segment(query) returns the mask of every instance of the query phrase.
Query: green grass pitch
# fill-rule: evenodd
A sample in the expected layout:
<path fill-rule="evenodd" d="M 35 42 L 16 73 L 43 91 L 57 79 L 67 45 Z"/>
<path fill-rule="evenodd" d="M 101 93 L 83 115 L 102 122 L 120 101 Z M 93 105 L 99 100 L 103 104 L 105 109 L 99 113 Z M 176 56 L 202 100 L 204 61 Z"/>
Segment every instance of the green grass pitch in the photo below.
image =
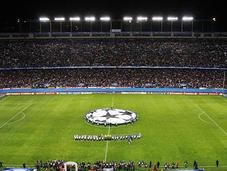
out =
<path fill-rule="evenodd" d="M 199 161 L 199 166 L 214 166 L 216 159 L 220 160 L 221 165 L 227 165 L 227 99 L 221 96 L 152 95 L 45 95 L 38 95 L 36 96 L 9 96 L 5 97 L 0 100 L 0 161 L 2 161 L 7 165 L 27 163 L 33 165 L 37 159 L 45 161 L 51 159 L 60 159 L 74 161 L 94 161 L 107 159 L 108 161 L 113 160 L 131 160 L 138 161 L 140 160 L 156 162 L 158 159 L 162 164 L 165 162 L 180 161 L 181 166 L 186 159 L 191 162 L 195 160 Z M 130 144 L 126 141 L 116 142 L 110 141 L 107 147 L 107 142 L 76 142 L 73 138 L 74 134 L 108 134 L 108 127 L 100 126 L 95 126 L 87 123 L 84 119 L 86 112 L 99 108 L 112 107 L 116 108 L 132 110 L 138 114 L 139 118 L 136 123 L 124 126 L 110 127 L 110 134 L 121 134 L 142 133 L 143 137 L 134 141 Z"/>

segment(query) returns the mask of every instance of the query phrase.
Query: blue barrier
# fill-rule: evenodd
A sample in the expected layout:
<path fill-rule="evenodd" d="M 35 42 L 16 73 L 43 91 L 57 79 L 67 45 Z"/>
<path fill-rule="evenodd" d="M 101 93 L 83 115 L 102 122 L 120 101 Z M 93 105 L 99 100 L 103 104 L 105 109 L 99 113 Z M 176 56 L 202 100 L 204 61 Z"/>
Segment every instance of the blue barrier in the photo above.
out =
<path fill-rule="evenodd" d="M 183 88 L 23 88 L 19 89 L 0 89 L 0 94 L 15 93 L 70 93 L 68 92 L 75 93 L 85 92 L 96 93 L 114 93 L 133 92 L 131 93 L 135 92 L 156 93 L 216 93 L 218 94 L 223 93 L 227 93 L 227 90 L 219 89 L 211 89 L 187 88 L 189 89 Z"/>

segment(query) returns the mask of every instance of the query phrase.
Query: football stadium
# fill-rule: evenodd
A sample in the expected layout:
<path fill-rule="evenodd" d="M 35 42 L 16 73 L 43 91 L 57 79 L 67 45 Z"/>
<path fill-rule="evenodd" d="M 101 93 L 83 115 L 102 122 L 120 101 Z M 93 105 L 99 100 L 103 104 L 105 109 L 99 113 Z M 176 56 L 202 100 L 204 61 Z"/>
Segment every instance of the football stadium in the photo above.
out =
<path fill-rule="evenodd" d="M 54 17 L 44 15 L 33 21 L 17 19 L 17 27 L 1 26 L 0 41 L 0 171 L 103 171 L 130 170 L 137 171 L 227 171 L 227 97 L 226 81 L 227 61 L 227 32 L 214 30 L 218 28 L 201 25 L 202 21 L 191 15 L 126 15 L 117 20 L 112 19 L 110 15 L 79 15 L 67 17 L 63 15 Z M 208 24 L 216 22 L 216 18 L 211 18 Z"/>

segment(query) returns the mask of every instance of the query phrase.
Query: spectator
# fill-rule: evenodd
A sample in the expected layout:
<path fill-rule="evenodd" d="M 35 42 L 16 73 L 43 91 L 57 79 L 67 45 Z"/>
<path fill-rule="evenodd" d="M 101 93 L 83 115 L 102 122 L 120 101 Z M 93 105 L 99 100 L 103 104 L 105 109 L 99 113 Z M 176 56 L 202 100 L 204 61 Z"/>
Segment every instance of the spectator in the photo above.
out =
<path fill-rule="evenodd" d="M 21 88 L 60 87 L 141 87 L 152 88 L 156 87 L 160 88 L 164 87 L 189 88 L 223 88 L 224 75 L 223 71 L 215 70 L 195 70 L 187 69 L 189 70 L 173 69 L 63 69 L 51 70 L 20 70 L 0 71 L 0 88 Z"/>
<path fill-rule="evenodd" d="M 46 67 L 75 66 L 156 66 L 201 67 L 221 67 L 219 68 L 227 67 L 227 62 L 226 58 L 227 54 L 227 41 L 223 39 L 149 39 L 145 38 L 133 39 L 119 39 L 121 38 L 114 39 L 110 38 L 102 39 L 96 39 L 93 38 L 89 39 L 43 39 L 21 40 L 0 40 L 0 52 L 1 56 L 0 61 L 0 68 L 27 67 Z"/>

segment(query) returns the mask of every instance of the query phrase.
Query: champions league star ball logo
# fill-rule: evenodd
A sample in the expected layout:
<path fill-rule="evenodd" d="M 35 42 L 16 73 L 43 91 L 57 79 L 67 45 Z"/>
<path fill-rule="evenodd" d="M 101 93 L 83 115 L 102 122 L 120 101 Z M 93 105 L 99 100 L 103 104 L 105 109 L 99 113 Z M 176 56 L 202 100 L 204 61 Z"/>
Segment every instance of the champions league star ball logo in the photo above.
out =
<path fill-rule="evenodd" d="M 131 111 L 119 109 L 98 109 L 96 110 L 91 112 L 87 114 L 86 115 L 85 117 L 88 122 L 97 124 L 98 125 L 118 125 L 132 123 L 137 120 L 137 114 Z"/>

